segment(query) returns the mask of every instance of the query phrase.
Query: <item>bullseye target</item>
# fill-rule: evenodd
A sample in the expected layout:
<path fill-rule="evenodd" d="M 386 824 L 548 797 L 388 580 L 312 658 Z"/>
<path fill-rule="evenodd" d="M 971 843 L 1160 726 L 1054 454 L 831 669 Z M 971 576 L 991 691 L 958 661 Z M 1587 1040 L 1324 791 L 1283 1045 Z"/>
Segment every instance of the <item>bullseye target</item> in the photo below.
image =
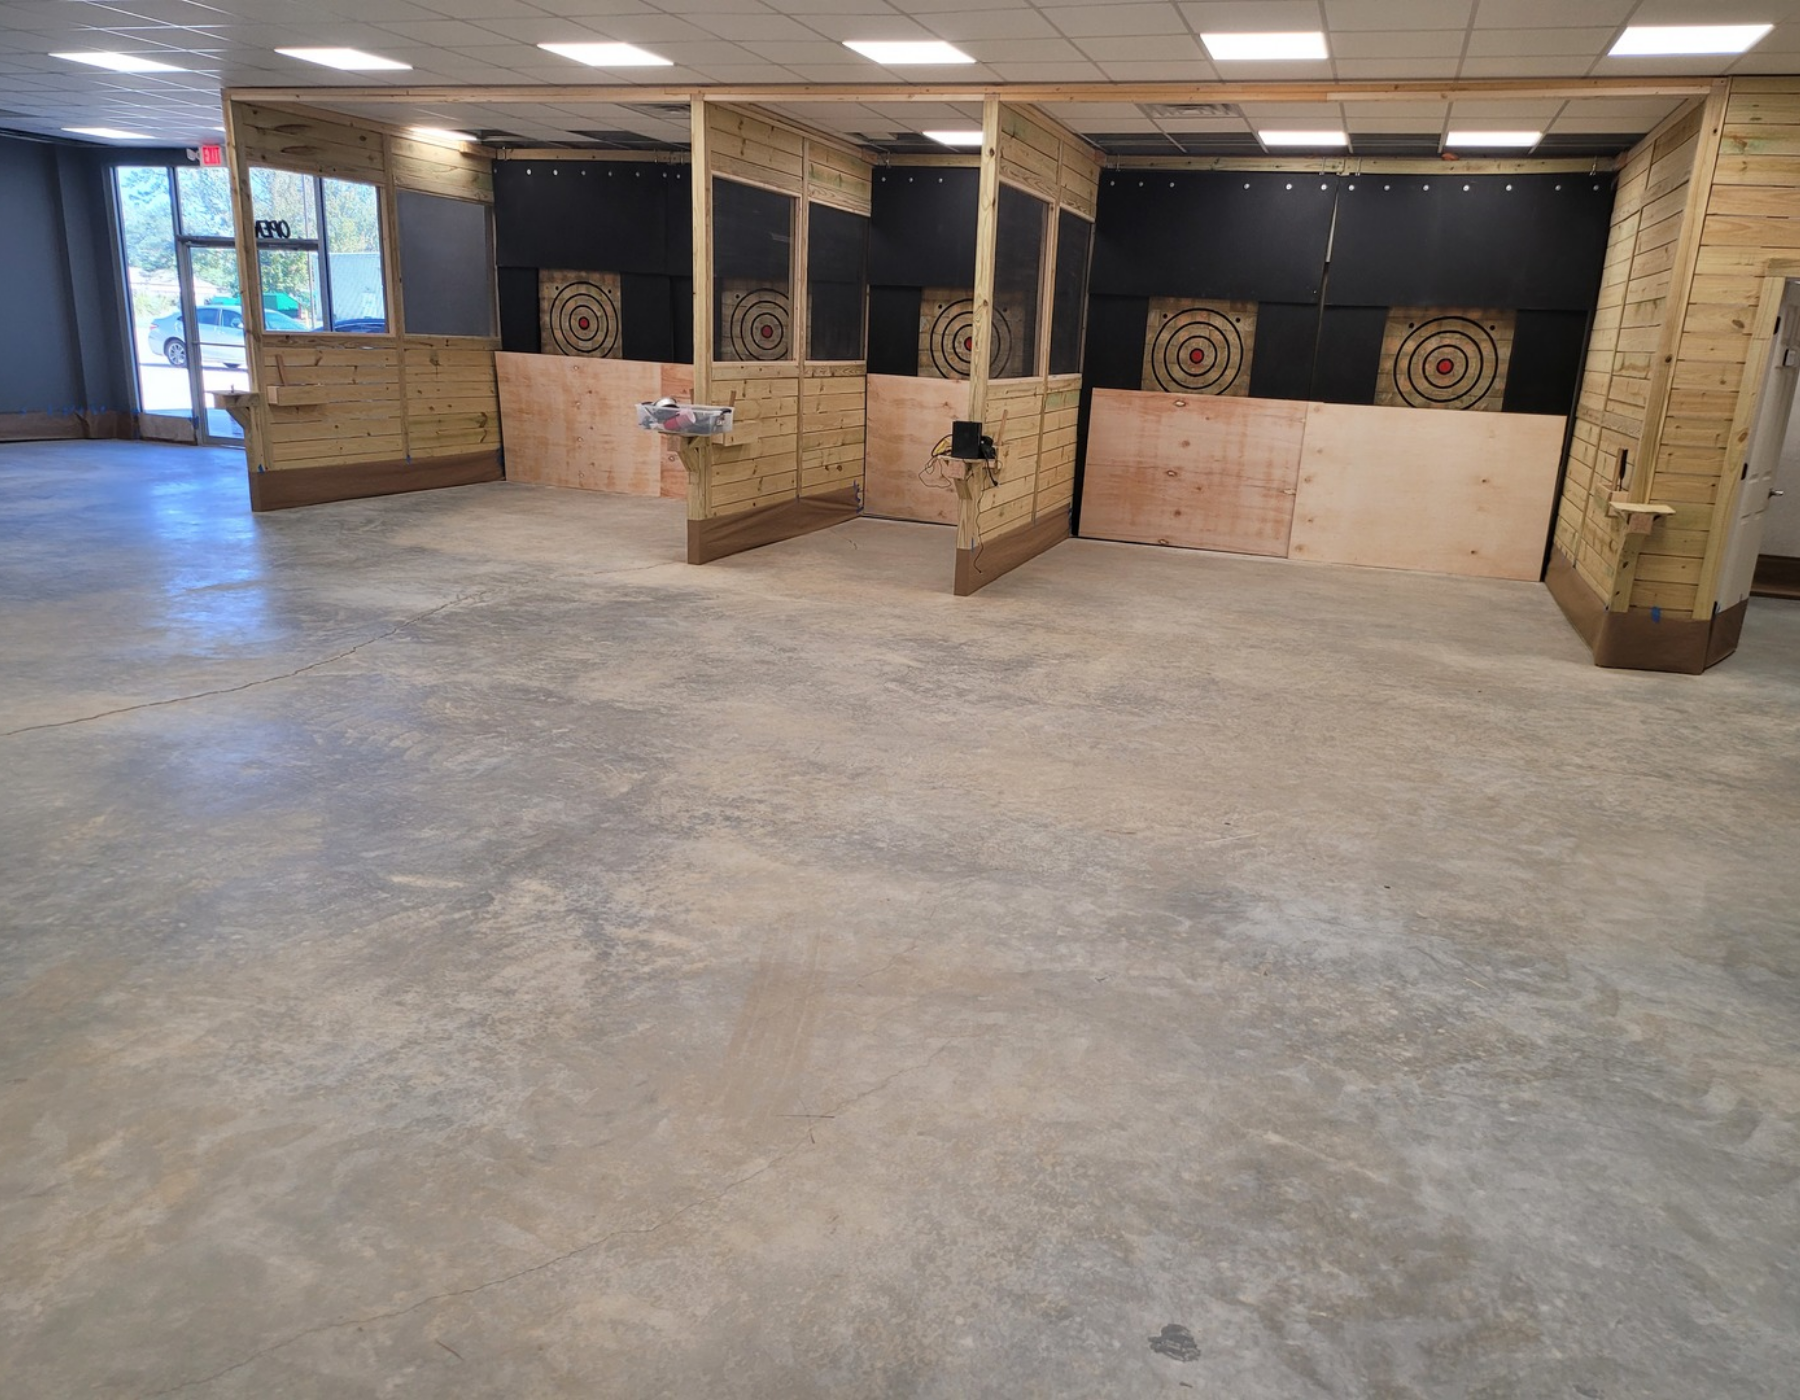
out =
<path fill-rule="evenodd" d="M 924 358 L 931 374 L 948 379 L 969 379 L 973 362 L 975 330 L 973 298 L 963 297 L 936 302 L 926 308 L 931 317 L 924 338 Z M 1013 329 L 1004 310 L 996 307 L 993 313 L 989 361 L 989 375 L 998 378 L 1007 377 L 1014 352 Z"/>
<path fill-rule="evenodd" d="M 1140 386 L 1144 391 L 1219 396 L 1248 395 L 1257 310 L 1255 303 L 1204 302 L 1175 298 L 1157 298 L 1150 302 Z"/>
<path fill-rule="evenodd" d="M 1428 409 L 1498 411 L 1501 407 L 1514 318 L 1511 312 L 1401 310 L 1391 314 L 1384 343 L 1384 380 L 1376 402 Z"/>
<path fill-rule="evenodd" d="M 763 287 L 754 287 L 745 290 L 727 291 L 722 299 L 725 312 L 727 346 L 723 359 L 777 361 L 793 358 L 790 337 L 791 312 L 788 296 L 779 290 Z"/>
<path fill-rule="evenodd" d="M 541 270 L 539 284 L 541 349 L 545 352 L 583 357 L 616 358 L 621 352 L 620 298 L 617 275 L 611 274 Z"/>

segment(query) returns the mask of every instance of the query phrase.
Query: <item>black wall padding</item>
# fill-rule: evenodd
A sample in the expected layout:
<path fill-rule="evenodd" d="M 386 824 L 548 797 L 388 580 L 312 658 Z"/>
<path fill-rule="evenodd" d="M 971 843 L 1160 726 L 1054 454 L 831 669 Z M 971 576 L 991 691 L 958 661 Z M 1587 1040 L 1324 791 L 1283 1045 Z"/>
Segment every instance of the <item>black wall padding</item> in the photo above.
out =
<path fill-rule="evenodd" d="M 917 376 L 919 372 L 920 319 L 922 302 L 920 286 L 871 286 L 868 306 L 869 322 L 867 356 L 867 371 L 871 374 Z"/>
<path fill-rule="evenodd" d="M 533 353 L 542 352 L 537 269 L 500 267 L 497 272 L 501 349 L 508 352 Z"/>
<path fill-rule="evenodd" d="M 501 266 L 689 276 L 692 244 L 691 187 L 688 167 L 647 162 L 568 161 L 564 163 L 535 159 L 498 161 L 494 168 L 497 263 Z"/>
<path fill-rule="evenodd" d="M 1340 202 L 1328 296 L 1337 305 L 1413 307 L 1508 308 L 1587 311 L 1597 299 L 1614 194 L 1611 176 L 1548 175 L 1458 176 L 1451 164 L 1441 176 L 1346 177 Z"/>
<path fill-rule="evenodd" d="M 1319 332 L 1320 313 L 1316 302 L 1297 304 L 1263 302 L 1258 307 L 1248 393 L 1254 398 L 1302 400 L 1312 397 L 1315 345 Z"/>
<path fill-rule="evenodd" d="M 1330 403 L 1372 404 L 1379 376 L 1383 369 L 1381 353 L 1388 313 L 1387 307 L 1335 307 L 1327 307 L 1320 326 L 1317 357 L 1314 362 L 1312 399 Z M 1261 339 L 1262 324 L 1259 317 L 1256 355 L 1260 359 L 1263 353 Z"/>
<path fill-rule="evenodd" d="M 1144 346 L 1148 315 L 1148 298 L 1091 296 L 1089 300 L 1084 372 L 1086 387 L 1095 388 L 1141 390 Z"/>
<path fill-rule="evenodd" d="M 873 181 L 869 271 L 871 286 L 960 288 L 973 287 L 977 220 L 979 172 L 971 168 L 923 168 L 878 170 Z M 914 359 L 918 354 L 915 329 Z"/>
<path fill-rule="evenodd" d="M 1295 174 L 1123 171 L 1106 173 L 1101 180 L 1091 287 L 1095 294 L 1295 303 L 1317 299 L 1330 235 L 1333 199 L 1339 177 Z"/>
<path fill-rule="evenodd" d="M 677 308 L 670 277 L 625 274 L 620 276 L 620 354 L 624 359 L 675 362 L 675 326 L 678 315 L 691 318 L 691 306 L 685 301 Z"/>
<path fill-rule="evenodd" d="M 1518 313 L 1503 402 L 1504 412 L 1565 415 L 1572 410 L 1579 385 L 1586 343 L 1589 315 L 1580 311 L 1522 311 Z"/>

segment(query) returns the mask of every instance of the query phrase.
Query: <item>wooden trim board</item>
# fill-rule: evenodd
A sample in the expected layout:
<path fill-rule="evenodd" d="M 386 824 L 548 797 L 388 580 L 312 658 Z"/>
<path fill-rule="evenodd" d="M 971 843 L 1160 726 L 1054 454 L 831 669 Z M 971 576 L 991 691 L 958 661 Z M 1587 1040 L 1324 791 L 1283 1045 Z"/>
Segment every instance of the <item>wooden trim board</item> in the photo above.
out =
<path fill-rule="evenodd" d="M 498 449 L 419 461 L 356 462 L 351 464 L 250 472 L 248 479 L 252 511 L 262 512 L 349 500 L 503 480 L 500 456 Z"/>

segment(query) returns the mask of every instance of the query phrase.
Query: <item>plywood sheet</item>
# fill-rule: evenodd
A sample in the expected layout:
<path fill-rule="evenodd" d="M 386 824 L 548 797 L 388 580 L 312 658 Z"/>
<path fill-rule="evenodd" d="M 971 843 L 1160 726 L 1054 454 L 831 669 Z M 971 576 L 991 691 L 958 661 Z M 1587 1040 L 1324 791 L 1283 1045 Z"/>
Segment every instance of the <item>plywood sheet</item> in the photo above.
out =
<path fill-rule="evenodd" d="M 1485 577 L 1537 580 L 1542 566 L 1566 420 L 1555 416 L 1430 412 L 1402 408 L 1314 403 L 1309 405 L 1291 538 L 1291 558 Z"/>
<path fill-rule="evenodd" d="M 1281 557 L 1287 552 L 1307 414 L 1306 403 L 1217 396 L 1187 396 L 1119 390 L 1095 390 L 1092 402 L 1080 529 L 1082 536 Z"/>
<path fill-rule="evenodd" d="M 950 431 L 951 422 L 967 416 L 968 385 L 938 378 L 870 375 L 867 380 L 867 429 L 865 513 L 885 518 L 955 524 L 958 500 L 952 483 L 930 465 L 933 449 Z"/>
<path fill-rule="evenodd" d="M 673 442 L 636 427 L 635 403 L 667 395 L 692 396 L 691 366 L 570 356 L 500 353 L 495 356 L 499 382 L 502 434 L 508 480 L 640 496 L 685 495 L 685 476 Z"/>

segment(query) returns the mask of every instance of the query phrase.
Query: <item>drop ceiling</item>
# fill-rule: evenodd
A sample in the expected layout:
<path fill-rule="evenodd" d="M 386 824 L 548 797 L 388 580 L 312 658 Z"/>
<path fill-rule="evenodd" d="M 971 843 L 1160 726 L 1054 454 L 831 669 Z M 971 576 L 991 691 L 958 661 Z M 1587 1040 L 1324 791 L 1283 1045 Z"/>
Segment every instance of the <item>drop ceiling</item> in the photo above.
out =
<path fill-rule="evenodd" d="M 743 86 L 755 84 L 909 84 L 1192 83 L 1197 105 L 1214 82 L 1702 77 L 1727 74 L 1800 73 L 1800 0 L 932 0 L 22 0 L 0 4 L 0 129 L 51 135 L 75 125 L 135 131 L 158 143 L 189 145 L 218 137 L 221 89 L 317 87 L 314 103 L 398 123 L 450 127 L 521 145 L 668 145 L 686 140 L 685 116 L 659 104 L 573 101 L 568 86 Z M 1676 98 L 1597 98 L 1234 105 L 1218 113 L 1108 101 L 1061 105 L 1056 114 L 1113 154 L 1255 154 L 1258 124 L 1336 125 L 1349 132 L 1358 155 L 1430 152 L 1450 126 L 1527 126 L 1547 133 L 1539 154 L 1587 154 L 1620 149 L 1678 106 Z M 977 115 L 967 103 L 832 101 L 792 109 L 810 123 L 892 150 L 919 149 L 918 130 L 969 124 Z M 1610 59 L 1605 54 L 1625 24 L 1772 22 L 1776 28 L 1748 55 L 1702 59 Z M 1211 64 L 1197 36 L 1203 31 L 1324 29 L 1331 57 L 1321 62 Z M 948 39 L 977 61 L 952 68 L 880 69 L 841 46 L 848 38 Z M 332 89 L 489 87 L 557 87 L 552 101 L 370 103 L 333 100 Z M 627 41 L 672 60 L 672 67 L 609 71 L 586 68 L 535 47 L 551 40 Z M 412 65 L 409 72 L 339 73 L 276 54 L 278 46 L 352 46 Z M 152 57 L 183 72 L 122 75 L 54 59 L 53 52 L 112 49 Z"/>

